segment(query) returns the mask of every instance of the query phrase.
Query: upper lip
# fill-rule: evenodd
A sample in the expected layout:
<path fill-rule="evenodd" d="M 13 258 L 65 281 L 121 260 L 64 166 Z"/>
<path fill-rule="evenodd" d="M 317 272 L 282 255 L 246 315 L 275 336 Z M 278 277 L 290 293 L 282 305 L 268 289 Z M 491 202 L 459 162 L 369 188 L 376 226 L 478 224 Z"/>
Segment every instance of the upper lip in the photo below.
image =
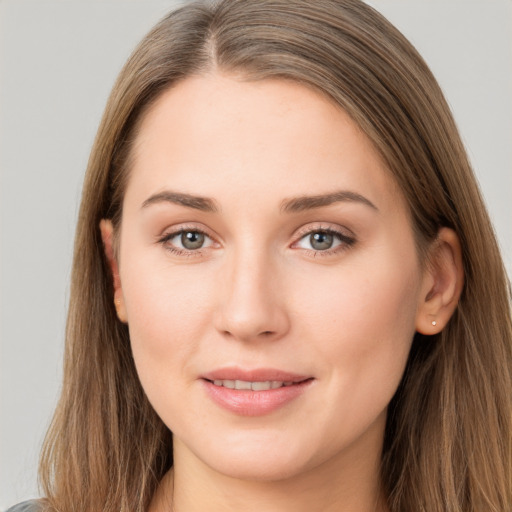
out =
<path fill-rule="evenodd" d="M 243 369 L 235 367 L 227 367 L 214 370 L 205 374 L 201 375 L 201 378 L 212 381 L 217 380 L 237 380 L 251 382 L 263 382 L 270 381 L 291 382 L 295 383 L 304 381 L 311 378 L 311 376 L 298 374 L 276 369 L 269 368 L 247 369 Z"/>

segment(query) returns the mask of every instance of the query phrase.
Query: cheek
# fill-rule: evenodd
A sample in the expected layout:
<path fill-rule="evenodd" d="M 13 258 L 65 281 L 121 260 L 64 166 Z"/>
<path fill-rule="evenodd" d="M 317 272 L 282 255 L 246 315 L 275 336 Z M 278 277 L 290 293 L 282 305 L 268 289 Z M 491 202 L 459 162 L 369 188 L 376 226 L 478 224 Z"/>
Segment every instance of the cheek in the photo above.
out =
<path fill-rule="evenodd" d="M 176 271 L 161 263 L 149 262 L 145 265 L 139 258 L 126 258 L 126 264 L 121 272 L 132 350 L 139 377 L 150 399 L 157 398 L 168 388 L 170 380 L 177 383 L 181 382 L 190 372 L 188 367 L 199 347 L 198 340 L 202 340 L 208 326 L 206 320 L 209 316 L 208 305 L 208 287 L 204 280 L 191 278 L 190 272 Z"/>
<path fill-rule="evenodd" d="M 401 332 L 405 329 L 410 332 L 414 330 L 419 288 L 418 272 L 415 267 L 389 263 L 385 263 L 382 258 L 379 264 L 365 264 L 349 265 L 345 268 L 324 273 L 304 273 L 308 278 L 297 292 L 297 296 L 302 297 L 297 307 L 311 319 L 311 325 L 324 329 L 335 337 L 335 333 L 341 334 L 345 333 L 357 338 L 365 338 L 368 343 L 366 333 L 382 331 L 382 335 L 391 331 Z"/>
<path fill-rule="evenodd" d="M 394 264 L 395 258 L 390 254 L 388 258 L 383 254 L 380 258 L 350 266 L 345 270 L 332 274 L 322 282 L 320 276 L 312 276 L 310 286 L 306 286 L 301 294 L 309 299 L 301 304 L 301 332 L 305 333 L 304 339 L 317 340 L 312 345 L 315 354 L 313 358 L 323 364 L 334 389 L 342 390 L 347 394 L 344 399 L 353 401 L 354 408 L 358 411 L 365 402 L 368 411 L 385 407 L 394 393 L 403 373 L 414 334 L 419 287 L 419 272 L 412 256 L 410 266 Z M 317 293 L 310 293 L 313 288 Z"/>

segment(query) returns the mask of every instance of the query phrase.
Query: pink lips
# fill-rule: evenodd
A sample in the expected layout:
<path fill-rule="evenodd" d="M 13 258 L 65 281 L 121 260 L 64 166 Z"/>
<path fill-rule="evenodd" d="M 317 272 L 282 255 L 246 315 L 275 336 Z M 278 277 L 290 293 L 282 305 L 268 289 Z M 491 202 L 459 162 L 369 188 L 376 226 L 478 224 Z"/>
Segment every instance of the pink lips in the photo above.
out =
<path fill-rule="evenodd" d="M 287 404 L 303 393 L 313 380 L 310 376 L 305 376 L 273 369 L 242 370 L 238 368 L 224 368 L 202 375 L 201 377 L 208 395 L 216 404 L 229 411 L 244 416 L 257 416 L 270 413 Z M 236 389 L 240 387 L 245 388 L 249 387 L 252 389 Z"/>

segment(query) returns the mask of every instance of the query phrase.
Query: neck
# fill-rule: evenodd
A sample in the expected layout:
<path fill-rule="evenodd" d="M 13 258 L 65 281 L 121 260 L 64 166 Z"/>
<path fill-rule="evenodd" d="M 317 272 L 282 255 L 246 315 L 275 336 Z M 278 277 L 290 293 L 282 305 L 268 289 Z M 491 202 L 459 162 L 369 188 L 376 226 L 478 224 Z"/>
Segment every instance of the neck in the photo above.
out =
<path fill-rule="evenodd" d="M 341 460 L 338 456 L 318 466 L 288 478 L 273 480 L 244 480 L 220 473 L 204 464 L 175 440 L 175 466 L 164 476 L 149 512 L 202 512 L 206 509 L 210 512 L 262 512 L 310 512 L 314 511 L 331 512 L 388 512 L 380 484 L 380 451 L 374 451 L 375 457 L 353 457 L 349 454 Z"/>

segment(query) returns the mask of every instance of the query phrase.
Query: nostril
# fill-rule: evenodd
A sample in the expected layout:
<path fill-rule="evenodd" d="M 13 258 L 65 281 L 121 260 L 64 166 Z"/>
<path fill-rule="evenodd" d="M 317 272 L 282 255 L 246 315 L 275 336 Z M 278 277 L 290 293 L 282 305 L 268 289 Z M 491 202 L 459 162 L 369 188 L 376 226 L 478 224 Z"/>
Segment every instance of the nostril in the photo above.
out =
<path fill-rule="evenodd" d="M 262 331 L 254 337 L 249 337 L 255 339 L 260 338 L 270 338 L 276 335 L 276 331 L 272 331 L 268 330 L 266 331 Z M 225 330 L 221 332 L 225 336 L 229 338 L 242 339 L 245 337 L 242 335 L 237 336 L 235 333 L 229 330 Z"/>

